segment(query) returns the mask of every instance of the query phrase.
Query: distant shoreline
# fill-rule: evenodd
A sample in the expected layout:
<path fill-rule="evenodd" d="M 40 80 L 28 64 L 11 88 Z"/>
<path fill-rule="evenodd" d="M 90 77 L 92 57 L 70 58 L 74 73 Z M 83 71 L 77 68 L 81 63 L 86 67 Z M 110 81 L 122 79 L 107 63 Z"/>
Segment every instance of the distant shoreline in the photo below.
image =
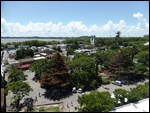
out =
<path fill-rule="evenodd" d="M 57 41 L 61 42 L 62 41 L 66 39 L 60 39 L 56 38 L 58 39 L 54 38 L 56 39 L 49 38 L 45 39 L 47 38 L 1 38 L 1 43 L 6 44 L 7 43 L 18 42 L 29 41 L 33 40 L 46 41 Z"/>
<path fill-rule="evenodd" d="M 70 37 L 1 37 L 1 39 L 65 39 Z"/>

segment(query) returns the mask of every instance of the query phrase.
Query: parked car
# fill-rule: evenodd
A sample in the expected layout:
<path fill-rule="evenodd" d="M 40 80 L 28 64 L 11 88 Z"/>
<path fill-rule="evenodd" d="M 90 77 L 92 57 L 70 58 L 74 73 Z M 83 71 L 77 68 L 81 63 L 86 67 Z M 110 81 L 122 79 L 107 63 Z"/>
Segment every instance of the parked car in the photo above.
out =
<path fill-rule="evenodd" d="M 118 80 L 114 81 L 113 80 L 112 84 L 120 86 L 122 86 L 121 81 L 116 81 Z"/>
<path fill-rule="evenodd" d="M 127 81 L 123 80 L 122 82 L 121 80 L 121 84 L 126 85 L 128 85 Z"/>
<path fill-rule="evenodd" d="M 73 93 L 77 93 L 76 87 L 73 87 L 72 91 Z"/>
<path fill-rule="evenodd" d="M 79 88 L 78 91 L 78 93 L 82 93 L 82 88 Z"/>

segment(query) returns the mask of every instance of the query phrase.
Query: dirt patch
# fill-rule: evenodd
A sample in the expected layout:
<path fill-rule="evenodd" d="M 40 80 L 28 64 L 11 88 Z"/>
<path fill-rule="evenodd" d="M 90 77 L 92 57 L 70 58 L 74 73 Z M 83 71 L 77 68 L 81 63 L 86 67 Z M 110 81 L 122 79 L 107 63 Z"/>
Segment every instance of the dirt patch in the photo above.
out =
<path fill-rule="evenodd" d="M 117 75 L 116 74 L 111 72 L 107 70 L 103 71 L 103 73 L 100 73 L 100 75 L 105 76 L 107 78 L 116 77 Z"/>

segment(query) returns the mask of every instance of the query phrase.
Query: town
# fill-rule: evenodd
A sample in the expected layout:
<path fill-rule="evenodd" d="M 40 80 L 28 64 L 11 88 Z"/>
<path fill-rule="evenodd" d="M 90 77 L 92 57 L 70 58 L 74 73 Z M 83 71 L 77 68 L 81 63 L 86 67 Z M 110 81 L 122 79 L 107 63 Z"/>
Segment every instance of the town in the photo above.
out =
<path fill-rule="evenodd" d="M 50 106 L 56 110 L 55 112 L 115 112 L 134 109 L 134 111 L 143 111 L 148 112 L 149 110 L 149 89 L 149 35 L 142 37 L 128 37 L 124 38 L 120 37 L 120 31 L 118 31 L 116 37 L 99 38 L 94 35 L 82 38 L 67 38 L 60 42 L 58 41 L 51 41 L 47 42 L 34 39 L 29 41 L 17 42 L 11 42 L 5 44 L 1 43 L 1 111 L 6 112 L 14 111 L 25 112 L 45 112 L 51 110 L 47 108 Z"/>

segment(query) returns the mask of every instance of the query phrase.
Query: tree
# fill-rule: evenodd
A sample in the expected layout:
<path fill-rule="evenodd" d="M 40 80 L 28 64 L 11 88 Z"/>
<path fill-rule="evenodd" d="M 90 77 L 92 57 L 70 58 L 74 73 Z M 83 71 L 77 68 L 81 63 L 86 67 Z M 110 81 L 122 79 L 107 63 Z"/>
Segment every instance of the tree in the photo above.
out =
<path fill-rule="evenodd" d="M 48 89 L 59 89 L 57 88 L 63 89 L 61 88 L 72 89 L 69 87 L 72 87 L 72 78 L 69 74 L 65 63 L 64 62 L 64 61 L 61 55 L 57 52 L 57 54 L 56 52 L 51 60 L 52 64 L 51 68 L 47 68 L 49 69 L 49 71 L 41 74 L 41 81 L 40 79 L 41 86 L 42 86 Z"/>
<path fill-rule="evenodd" d="M 7 95 L 9 90 L 10 91 L 14 94 L 14 98 L 16 99 L 16 108 L 19 109 L 19 105 L 21 100 L 25 95 L 29 95 L 29 92 L 33 90 L 29 85 L 30 84 L 25 83 L 27 82 L 19 81 L 15 81 L 7 83 L 5 90 L 5 92 Z"/>
<path fill-rule="evenodd" d="M 21 50 L 17 50 L 16 53 L 16 57 L 15 58 L 16 60 L 25 58 L 29 57 L 33 57 L 34 55 L 34 53 L 32 49 L 19 49 Z"/>
<path fill-rule="evenodd" d="M 100 65 L 105 67 L 105 69 L 108 68 L 108 65 L 110 61 L 110 57 L 112 56 L 113 51 L 109 50 L 106 51 L 102 50 L 98 50 L 94 55 L 94 56 L 96 63 L 96 73 L 98 76 L 98 70 L 99 72 L 98 66 Z"/>
<path fill-rule="evenodd" d="M 124 89 L 115 89 L 114 93 L 115 97 L 115 101 L 116 105 L 118 105 L 118 101 L 120 101 L 120 105 L 123 105 L 128 103 L 128 100 L 126 103 L 125 98 L 129 99 L 128 98 L 130 97 L 128 97 L 130 92 Z"/>
<path fill-rule="evenodd" d="M 10 76 L 9 74 L 8 79 L 10 82 L 14 81 L 25 80 L 27 76 L 26 74 L 25 76 L 22 70 L 14 69 L 10 72 Z"/>
<path fill-rule="evenodd" d="M 130 51 L 132 58 L 132 63 L 134 58 L 134 57 L 139 51 L 134 45 L 131 49 L 131 53 Z"/>
<path fill-rule="evenodd" d="M 91 91 L 90 94 L 84 94 L 80 97 L 79 95 L 77 102 L 78 100 L 79 106 L 78 108 L 77 108 L 79 112 L 108 112 L 114 108 L 114 100 L 110 97 L 110 93 L 109 92 L 105 92 Z"/>
<path fill-rule="evenodd" d="M 101 79 L 100 77 L 96 75 L 96 67 L 94 59 L 86 55 L 82 54 L 82 56 L 83 57 L 79 57 L 81 54 L 77 54 L 79 55 L 77 58 L 77 55 L 74 60 L 67 63 L 70 70 L 70 73 L 73 78 L 74 84 L 78 89 L 79 87 L 84 89 L 88 89 L 88 90 L 92 88 L 92 89 L 96 87 L 101 83 Z"/>
<path fill-rule="evenodd" d="M 128 67 L 133 65 L 132 60 L 127 50 L 128 49 L 122 49 L 124 50 L 120 50 L 115 53 L 114 54 L 111 59 L 111 63 L 109 65 L 109 69 L 114 72 L 117 73 L 122 74 L 120 73 L 124 74 L 127 70 L 126 70 Z"/>
<path fill-rule="evenodd" d="M 40 78 L 42 72 L 46 72 L 50 70 L 49 69 L 52 65 L 52 64 L 51 60 L 47 59 L 40 59 L 36 61 L 35 61 L 31 64 L 29 68 L 31 71 L 35 71 L 35 76 L 38 78 Z"/>
<path fill-rule="evenodd" d="M 121 33 L 122 32 L 118 31 L 117 31 L 116 35 L 117 33 L 116 38 L 119 38 Z"/>
<path fill-rule="evenodd" d="M 143 51 L 139 52 L 135 57 L 139 60 L 137 60 L 138 62 L 143 64 L 144 65 L 149 66 L 149 51 Z"/>
<path fill-rule="evenodd" d="M 145 98 L 148 98 L 149 96 L 149 85 L 146 85 L 149 83 L 147 83 L 143 85 L 139 84 L 141 85 L 139 85 L 135 88 L 131 88 L 129 95 L 129 101 L 130 103 L 133 102 L 131 103 L 135 102 L 139 102 L 137 101 L 141 100 Z"/>
<path fill-rule="evenodd" d="M 67 48 L 67 57 L 69 55 L 73 55 L 74 53 L 74 49 L 72 48 Z"/>

